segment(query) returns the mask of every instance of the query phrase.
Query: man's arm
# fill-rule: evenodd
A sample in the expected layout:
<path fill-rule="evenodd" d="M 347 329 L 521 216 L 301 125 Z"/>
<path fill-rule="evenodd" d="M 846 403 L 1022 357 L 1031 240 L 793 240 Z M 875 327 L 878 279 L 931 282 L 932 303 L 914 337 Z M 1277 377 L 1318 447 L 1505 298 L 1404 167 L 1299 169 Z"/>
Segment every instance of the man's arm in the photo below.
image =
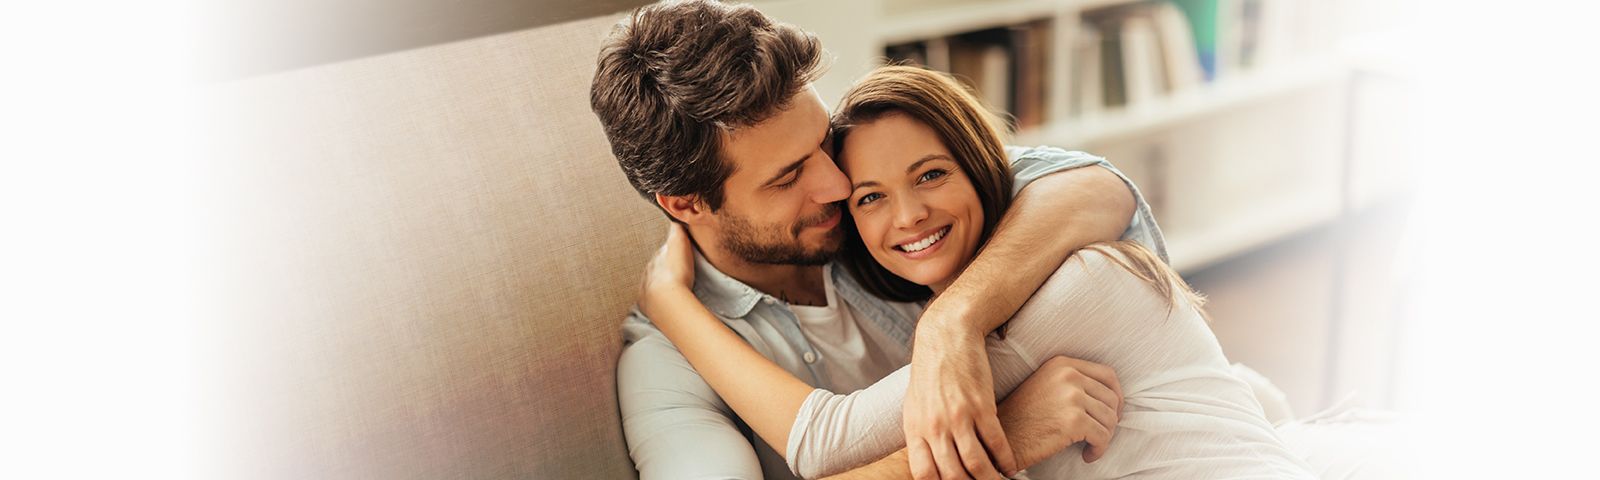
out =
<path fill-rule="evenodd" d="M 1117 240 L 1129 226 L 1136 205 L 1132 192 L 1116 174 L 1105 168 L 1086 167 L 1050 174 L 1032 182 L 1020 193 L 986 245 L 952 285 L 929 305 L 919 321 L 917 328 L 919 342 L 931 337 L 922 333 L 980 338 L 1007 321 L 1073 252 L 1091 243 Z M 918 342 L 918 347 L 932 346 Z"/>
<path fill-rule="evenodd" d="M 1009 319 L 1074 251 L 1090 243 L 1116 240 L 1128 229 L 1136 207 L 1135 195 L 1119 176 L 1107 168 L 1088 167 L 1054 173 L 1033 181 L 1020 193 L 984 248 L 949 288 L 931 302 L 917 324 L 912 360 L 912 381 L 905 401 L 904 426 L 913 466 L 918 472 L 935 469 L 946 472 L 964 467 L 969 473 L 988 471 L 986 458 L 994 458 L 998 470 L 1016 470 L 1012 449 L 995 415 L 991 376 L 982 338 Z"/>
<path fill-rule="evenodd" d="M 703 381 L 679 352 L 660 333 L 651 333 L 625 347 L 619 360 L 617 374 L 619 404 L 628 448 L 641 479 L 706 478 L 762 479 L 761 465 L 750 442 L 739 430 L 726 407 L 712 389 Z M 628 328 L 649 328 L 631 324 Z"/>

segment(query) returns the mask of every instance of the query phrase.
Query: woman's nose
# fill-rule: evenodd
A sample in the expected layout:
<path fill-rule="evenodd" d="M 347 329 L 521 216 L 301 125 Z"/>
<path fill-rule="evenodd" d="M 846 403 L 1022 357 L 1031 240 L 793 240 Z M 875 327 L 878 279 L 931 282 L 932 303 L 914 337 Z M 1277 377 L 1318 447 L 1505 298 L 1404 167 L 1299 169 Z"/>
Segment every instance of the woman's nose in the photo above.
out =
<path fill-rule="evenodd" d="M 929 212 L 925 205 L 914 195 L 903 195 L 895 204 L 896 211 L 895 216 L 896 228 L 910 229 L 914 228 L 928 217 Z"/>

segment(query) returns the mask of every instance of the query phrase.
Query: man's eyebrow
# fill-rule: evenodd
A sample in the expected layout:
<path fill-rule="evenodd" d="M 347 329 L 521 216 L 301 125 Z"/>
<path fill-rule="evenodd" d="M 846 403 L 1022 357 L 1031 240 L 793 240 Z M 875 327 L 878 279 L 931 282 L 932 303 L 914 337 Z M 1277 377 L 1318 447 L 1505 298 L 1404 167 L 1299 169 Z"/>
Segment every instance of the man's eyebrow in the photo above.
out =
<path fill-rule="evenodd" d="M 763 186 L 770 186 L 776 183 L 777 181 L 802 167 L 806 161 L 810 159 L 815 154 L 815 149 L 798 160 L 786 166 L 780 171 L 764 183 Z"/>

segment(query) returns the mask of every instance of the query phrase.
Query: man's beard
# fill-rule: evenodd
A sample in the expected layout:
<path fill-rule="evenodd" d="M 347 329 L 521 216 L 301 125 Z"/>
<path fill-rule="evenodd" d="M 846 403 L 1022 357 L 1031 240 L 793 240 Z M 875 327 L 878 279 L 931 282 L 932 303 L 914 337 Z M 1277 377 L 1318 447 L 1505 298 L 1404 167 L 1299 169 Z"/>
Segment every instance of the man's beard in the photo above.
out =
<path fill-rule="evenodd" d="M 807 250 L 800 240 L 799 235 L 805 228 L 825 222 L 840 210 L 838 205 L 830 204 L 816 216 L 801 219 L 788 228 L 786 233 L 782 227 L 774 226 L 759 228 L 743 218 L 729 213 L 725 215 L 724 227 L 721 232 L 723 247 L 749 263 L 787 265 L 822 265 L 832 260 L 840 249 L 843 239 L 841 227 L 837 224 L 816 250 Z"/>

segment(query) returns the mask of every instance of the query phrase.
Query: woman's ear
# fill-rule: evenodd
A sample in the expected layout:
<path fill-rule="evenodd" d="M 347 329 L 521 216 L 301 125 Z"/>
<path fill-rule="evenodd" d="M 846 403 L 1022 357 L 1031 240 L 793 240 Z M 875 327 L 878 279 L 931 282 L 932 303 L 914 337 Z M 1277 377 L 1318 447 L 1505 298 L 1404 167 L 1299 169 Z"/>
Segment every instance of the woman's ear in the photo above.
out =
<path fill-rule="evenodd" d="M 669 216 L 684 224 L 693 225 L 704 223 L 710 214 L 710 209 L 695 195 L 674 196 L 656 193 L 654 198 L 658 204 Z"/>

